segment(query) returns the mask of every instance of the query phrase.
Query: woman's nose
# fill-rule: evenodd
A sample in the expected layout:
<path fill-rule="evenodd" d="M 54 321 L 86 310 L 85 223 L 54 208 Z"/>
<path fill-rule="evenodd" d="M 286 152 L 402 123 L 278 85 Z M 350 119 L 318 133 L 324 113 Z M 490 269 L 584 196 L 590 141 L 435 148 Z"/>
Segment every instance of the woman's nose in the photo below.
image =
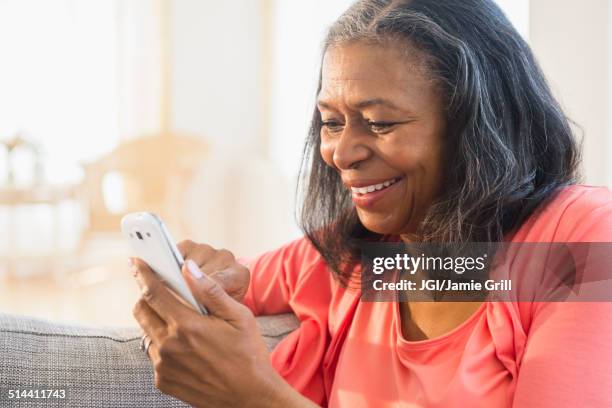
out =
<path fill-rule="evenodd" d="M 368 159 L 372 155 L 371 150 L 367 145 L 366 135 L 364 135 L 360 129 L 356 129 L 354 126 L 346 125 L 334 149 L 333 158 L 334 165 L 341 170 L 346 170 L 354 168 L 360 163 Z"/>

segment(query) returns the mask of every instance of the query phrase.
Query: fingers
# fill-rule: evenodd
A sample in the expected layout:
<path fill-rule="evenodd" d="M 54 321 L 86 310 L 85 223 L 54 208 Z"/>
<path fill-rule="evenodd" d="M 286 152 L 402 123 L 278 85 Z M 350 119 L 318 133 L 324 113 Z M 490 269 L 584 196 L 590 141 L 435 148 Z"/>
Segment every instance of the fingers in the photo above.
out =
<path fill-rule="evenodd" d="M 229 251 L 225 249 L 221 249 L 217 250 L 209 245 L 203 244 L 198 244 L 190 240 L 185 240 L 180 242 L 177 246 L 182 255 L 185 260 L 190 259 L 196 263 L 204 273 L 210 274 L 225 269 L 234 263 L 235 259 L 233 254 Z"/>
<path fill-rule="evenodd" d="M 160 359 L 158 348 L 156 343 L 155 340 L 151 339 L 151 343 L 148 349 L 147 354 L 148 357 L 154 365 L 158 363 Z"/>
<path fill-rule="evenodd" d="M 167 330 L 166 323 L 148 304 L 144 299 L 140 299 L 133 308 L 133 315 L 141 328 L 152 340 L 160 342 L 158 341 L 165 336 Z"/>
<path fill-rule="evenodd" d="M 205 244 L 197 244 L 189 240 L 184 240 L 177 245 L 185 260 L 191 259 L 198 265 L 201 271 L 209 276 L 216 281 L 233 297 L 240 298 L 244 295 L 245 289 L 248 285 L 248 274 L 241 273 L 237 273 L 232 269 L 237 265 L 234 255 L 229 251 L 225 249 L 217 250 L 210 246 Z M 243 279 L 237 279 L 237 277 L 243 277 Z"/>
<path fill-rule="evenodd" d="M 184 258 L 186 257 L 188 253 L 192 250 L 196 243 L 190 240 L 184 240 L 182 241 L 181 241 L 176 244 L 177 248 L 183 257 Z"/>
<path fill-rule="evenodd" d="M 216 251 L 213 257 L 206 260 L 202 263 L 195 262 L 205 274 L 210 275 L 227 268 L 233 264 L 235 259 L 233 255 L 230 251 L 223 249 Z"/>
<path fill-rule="evenodd" d="M 190 289 L 197 301 L 203 306 L 213 315 L 229 322 L 237 322 L 241 321 L 248 310 L 245 306 L 231 298 L 219 284 L 204 273 L 200 269 L 193 261 L 187 261 L 183 267 L 182 271 Z"/>
<path fill-rule="evenodd" d="M 214 257 L 216 250 L 209 245 L 201 244 L 197 244 L 190 240 L 184 240 L 177 244 L 177 247 L 185 260 L 190 259 L 194 260 L 200 267 L 209 260 Z"/>
<path fill-rule="evenodd" d="M 159 364 L 160 360 L 160 356 L 158 344 L 157 340 L 152 337 L 148 334 L 145 334 L 146 338 L 141 339 L 142 344 L 141 349 L 146 355 L 149 360 L 150 360 L 154 367 Z M 142 348 L 144 345 L 144 349 Z"/>
<path fill-rule="evenodd" d="M 181 319 L 195 312 L 188 306 L 179 301 L 170 291 L 170 290 L 163 282 L 150 268 L 146 263 L 137 258 L 132 258 L 132 267 L 135 271 L 135 278 L 141 290 L 142 298 L 157 314 L 163 321 L 175 323 Z"/>

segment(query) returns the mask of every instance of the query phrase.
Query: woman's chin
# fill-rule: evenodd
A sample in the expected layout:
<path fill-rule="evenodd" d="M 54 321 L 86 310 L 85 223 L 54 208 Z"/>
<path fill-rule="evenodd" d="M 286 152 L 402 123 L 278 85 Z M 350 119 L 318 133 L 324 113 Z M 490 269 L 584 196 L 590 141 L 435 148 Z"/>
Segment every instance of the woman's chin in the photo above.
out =
<path fill-rule="evenodd" d="M 405 201 L 398 201 L 391 205 L 387 205 L 386 208 L 380 208 L 375 211 L 368 209 L 356 207 L 356 212 L 359 219 L 363 226 L 369 231 L 383 235 L 399 235 L 406 232 L 407 229 L 411 229 L 412 224 L 413 206 L 406 206 Z"/>
<path fill-rule="evenodd" d="M 403 230 L 401 225 L 393 220 L 385 219 L 387 220 L 376 220 L 369 217 L 363 217 L 359 216 L 360 220 L 362 224 L 367 230 L 377 234 L 386 235 L 399 235 Z"/>

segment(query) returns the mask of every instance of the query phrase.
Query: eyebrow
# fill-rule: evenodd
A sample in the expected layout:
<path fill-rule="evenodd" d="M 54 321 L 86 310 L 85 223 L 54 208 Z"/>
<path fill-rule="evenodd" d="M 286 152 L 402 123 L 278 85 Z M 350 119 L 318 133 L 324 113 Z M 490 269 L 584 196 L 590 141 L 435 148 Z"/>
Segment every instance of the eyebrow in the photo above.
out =
<path fill-rule="evenodd" d="M 370 98 L 372 99 L 367 99 L 360 101 L 353 106 L 358 109 L 363 109 L 374 106 L 379 105 L 385 106 L 395 110 L 404 111 L 398 107 L 390 101 L 382 98 Z M 335 109 L 327 102 L 320 100 L 316 102 L 320 107 L 331 110 Z"/>

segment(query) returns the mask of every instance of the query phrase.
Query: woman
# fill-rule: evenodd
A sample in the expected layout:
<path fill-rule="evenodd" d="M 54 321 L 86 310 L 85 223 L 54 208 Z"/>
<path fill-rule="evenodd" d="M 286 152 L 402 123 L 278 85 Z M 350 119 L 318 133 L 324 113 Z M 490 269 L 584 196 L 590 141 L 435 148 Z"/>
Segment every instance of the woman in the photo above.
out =
<path fill-rule="evenodd" d="M 183 272 L 197 299 L 212 312 L 203 318 L 177 301 L 142 262 L 135 259 L 133 269 L 144 294 L 133 312 L 150 340 L 149 352 L 159 389 L 196 406 L 362 406 L 517 407 L 612 406 L 611 303 L 483 302 L 363 302 L 350 284 L 352 273 L 358 273 L 360 241 L 399 240 L 406 242 L 454 243 L 471 242 L 612 242 L 612 194 L 606 189 L 574 185 L 578 153 L 567 119 L 551 94 L 530 50 L 496 5 L 490 0 L 424 0 L 402 1 L 369 0 L 356 3 L 332 25 L 325 44 L 316 106 L 305 152 L 305 194 L 300 216 L 306 236 L 241 266 L 230 252 L 186 241 L 179 246 L 188 261 Z M 269 357 L 252 315 L 293 312 L 301 319 L 301 327 L 285 339 Z"/>

